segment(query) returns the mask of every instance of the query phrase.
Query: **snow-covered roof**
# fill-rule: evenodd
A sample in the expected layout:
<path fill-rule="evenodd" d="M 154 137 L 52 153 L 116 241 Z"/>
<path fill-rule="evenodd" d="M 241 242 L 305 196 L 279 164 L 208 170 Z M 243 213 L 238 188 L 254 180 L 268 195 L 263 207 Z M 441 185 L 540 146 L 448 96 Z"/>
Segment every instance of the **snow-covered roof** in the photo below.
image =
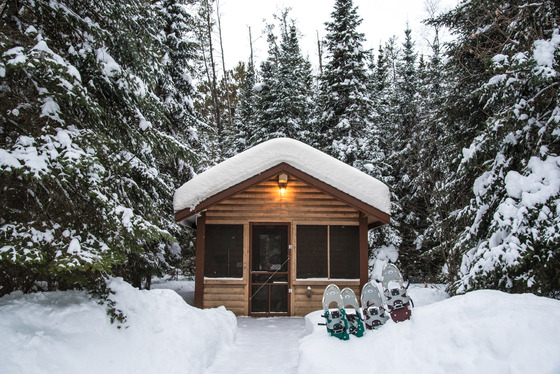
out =
<path fill-rule="evenodd" d="M 174 211 L 178 212 L 187 209 L 194 210 L 200 203 L 217 194 L 250 178 L 258 175 L 280 164 L 285 163 L 300 171 L 385 213 L 390 215 L 390 192 L 388 187 L 380 181 L 310 146 L 296 140 L 285 138 L 278 138 L 264 142 L 245 151 L 211 168 L 196 176 L 176 190 L 174 197 Z"/>

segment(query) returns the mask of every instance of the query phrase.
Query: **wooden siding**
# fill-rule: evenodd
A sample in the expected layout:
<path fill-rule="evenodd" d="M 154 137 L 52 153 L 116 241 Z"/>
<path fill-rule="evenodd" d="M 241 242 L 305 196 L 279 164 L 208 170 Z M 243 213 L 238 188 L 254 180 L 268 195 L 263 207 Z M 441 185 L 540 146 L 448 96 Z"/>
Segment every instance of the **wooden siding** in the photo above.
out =
<path fill-rule="evenodd" d="M 250 277 L 249 260 L 249 228 L 251 222 L 284 223 L 291 224 L 289 242 L 292 246 L 290 258 L 290 278 L 289 283 L 291 287 L 289 315 L 303 316 L 312 311 L 322 309 L 322 297 L 325 287 L 332 282 L 341 287 L 351 287 L 359 297 L 360 280 L 336 281 L 322 280 L 318 281 L 296 280 L 297 249 L 296 226 L 305 224 L 326 225 L 360 225 L 360 212 L 356 209 L 290 175 L 285 194 L 281 195 L 276 176 L 232 196 L 208 208 L 204 213 L 206 224 L 244 224 L 243 280 L 216 279 L 204 278 L 203 308 L 209 308 L 223 305 L 237 315 L 247 315 L 249 310 L 249 281 Z M 307 296 L 307 286 L 312 288 L 311 298 Z"/>
<path fill-rule="evenodd" d="M 290 176 L 285 194 L 281 196 L 276 177 L 263 182 L 225 200 L 209 208 L 206 213 L 208 223 L 228 221 L 268 221 L 272 222 L 287 221 L 306 221 L 310 222 L 335 221 L 340 224 L 357 224 L 359 217 L 359 212 L 355 209 L 316 189 Z"/>
<path fill-rule="evenodd" d="M 323 281 L 313 281 L 297 280 L 293 286 L 294 300 L 295 307 L 294 312 L 294 316 L 304 316 L 311 312 L 322 309 L 322 301 L 323 293 L 327 285 L 333 283 L 337 285 L 341 290 L 346 287 L 351 287 L 359 299 L 360 295 L 360 286 L 359 281 L 331 281 L 327 280 Z M 311 296 L 308 295 L 308 287 L 311 287 Z"/>
<path fill-rule="evenodd" d="M 246 288 L 244 284 L 234 284 L 224 283 L 216 284 L 217 280 L 205 280 L 204 289 L 203 304 L 204 308 L 213 308 L 223 306 L 237 315 L 247 315 L 247 303 L 245 295 L 245 290 Z M 223 282 L 232 282 L 227 280 Z"/>

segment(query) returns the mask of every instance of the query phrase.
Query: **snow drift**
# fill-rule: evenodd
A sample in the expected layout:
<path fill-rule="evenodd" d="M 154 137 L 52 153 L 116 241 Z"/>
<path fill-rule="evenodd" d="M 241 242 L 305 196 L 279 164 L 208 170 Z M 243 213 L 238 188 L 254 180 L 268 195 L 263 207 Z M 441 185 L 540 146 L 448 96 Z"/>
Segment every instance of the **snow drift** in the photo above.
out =
<path fill-rule="evenodd" d="M 51 374 L 202 373 L 220 355 L 233 351 L 235 360 L 245 360 L 241 352 L 232 346 L 237 330 L 236 317 L 225 309 L 199 310 L 188 305 L 173 290 L 140 291 L 116 278 L 110 286 L 117 292 L 112 297 L 128 318 L 120 329 L 110 324 L 104 305 L 99 305 L 84 292 L 76 291 L 40 293 L 28 295 L 16 293 L 0 298 L 0 374 Z M 390 321 L 378 331 L 367 331 L 362 339 L 351 336 L 349 341 L 341 341 L 328 335 L 324 326 L 319 326 L 321 311 L 313 312 L 306 317 L 307 335 L 299 342 L 299 363 L 286 358 L 284 368 L 297 368 L 298 374 L 361 373 L 448 373 L 507 374 L 527 373 L 560 374 L 560 341 L 557 336 L 560 329 L 560 301 L 527 294 L 513 295 L 495 291 L 477 291 L 449 298 L 441 289 L 411 285 L 409 292 L 416 304 L 411 320 L 397 324 Z M 253 372 L 256 365 L 263 372 L 279 372 L 279 364 L 269 355 L 271 338 L 277 344 L 278 337 L 270 333 L 272 325 L 277 326 L 279 322 L 273 319 L 263 319 L 257 330 L 250 332 L 247 338 L 257 340 L 259 348 L 249 352 L 251 364 L 239 364 Z M 193 282 L 169 282 L 167 286 L 189 289 Z M 291 331 L 284 345 L 296 344 L 298 333 Z M 228 367 L 223 361 L 217 368 Z"/>
<path fill-rule="evenodd" d="M 104 305 L 100 305 L 85 292 L 78 291 L 53 292 L 24 295 L 18 292 L 0 298 L 0 374 L 26 374 L 55 373 L 59 374 L 138 373 L 146 374 L 173 373 L 199 373 L 209 366 L 220 349 L 233 343 L 236 330 L 236 317 L 224 308 L 202 310 L 189 306 L 178 294 L 170 290 L 141 291 L 118 279 L 112 279 L 110 286 L 117 293 L 110 297 L 128 318 L 120 329 L 111 324 Z"/>
<path fill-rule="evenodd" d="M 320 312 L 311 313 L 306 318 L 306 326 L 313 331 L 300 341 L 300 360 L 298 374 L 317 373 L 325 374 L 342 372 L 455 374 L 468 373 L 490 374 L 509 373 L 529 373 L 552 374 L 560 373 L 560 340 L 557 335 L 560 330 L 560 301 L 527 294 L 515 295 L 494 291 L 477 291 L 413 309 L 412 320 L 396 324 L 390 321 L 377 331 L 367 331 L 363 338 L 351 337 L 349 341 L 341 341 L 328 335 L 324 326 L 316 326 L 322 320 Z"/>

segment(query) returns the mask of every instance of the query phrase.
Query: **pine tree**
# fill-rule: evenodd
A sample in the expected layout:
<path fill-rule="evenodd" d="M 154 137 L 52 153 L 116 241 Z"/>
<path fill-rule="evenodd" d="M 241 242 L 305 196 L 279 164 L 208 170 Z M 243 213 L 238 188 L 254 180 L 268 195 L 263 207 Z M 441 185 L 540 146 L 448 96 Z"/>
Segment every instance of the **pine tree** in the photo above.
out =
<path fill-rule="evenodd" d="M 255 118 L 253 126 L 250 130 L 250 136 L 248 142 L 249 147 L 273 138 L 286 136 L 282 130 L 278 128 L 278 123 L 281 119 L 277 118 L 278 111 L 276 108 L 278 97 L 278 88 L 280 84 L 278 80 L 279 58 L 280 50 L 277 42 L 278 38 L 274 33 L 274 25 L 268 25 L 267 39 L 269 47 L 267 60 L 263 61 L 260 68 L 260 81 L 254 87 L 257 94 L 255 100 Z"/>
<path fill-rule="evenodd" d="M 373 61 L 373 54 L 370 69 L 370 86 L 369 90 L 371 93 L 371 99 L 377 112 L 380 117 L 388 114 L 389 96 L 390 83 L 389 70 L 389 63 L 387 55 L 386 57 L 386 52 L 382 45 L 380 44 L 378 49 L 377 60 Z M 381 122 L 381 117 L 376 121 Z"/>
<path fill-rule="evenodd" d="M 299 44 L 297 28 L 293 22 L 288 21 L 288 12 L 286 9 L 279 18 L 280 22 L 280 36 L 275 36 L 273 27 L 269 26 L 268 40 L 269 44 L 269 55 L 267 60 L 261 64 L 261 81 L 252 92 L 255 96 L 254 117 L 249 144 L 251 146 L 272 138 L 283 137 L 305 140 L 310 131 L 308 125 L 312 109 L 312 83 L 311 66 L 308 60 L 302 56 Z"/>
<path fill-rule="evenodd" d="M 376 60 L 371 53 L 369 59 L 369 74 L 368 89 L 371 103 L 373 107 L 371 111 L 372 116 L 366 130 L 364 160 L 353 165 L 361 170 L 391 186 L 395 185 L 393 165 L 388 162 L 388 155 L 391 154 L 393 124 L 388 121 L 392 109 L 390 105 L 393 89 L 389 74 L 389 62 L 384 49 L 380 44 Z M 403 241 L 398 228 L 398 222 L 392 219 L 391 224 L 369 232 L 369 246 L 370 270 L 371 278 L 381 280 L 382 268 L 390 261 L 398 261 L 398 249 Z M 393 211 L 398 208 L 397 197 L 391 189 L 392 195 Z"/>
<path fill-rule="evenodd" d="M 425 215 L 421 234 L 423 245 L 421 261 L 424 265 L 424 270 L 431 279 L 438 279 L 449 284 L 456 280 L 457 270 L 456 256 L 453 250 L 454 241 L 456 237 L 454 227 L 456 223 L 453 217 L 454 208 L 452 204 L 453 196 L 448 192 L 451 185 L 447 183 L 454 171 L 454 161 L 456 157 L 452 132 L 442 117 L 440 109 L 445 106 L 444 98 L 449 84 L 443 74 L 444 68 L 439 37 L 441 25 L 433 25 L 433 39 L 430 44 L 432 53 L 422 65 L 420 77 L 421 109 L 418 136 L 423 145 L 417 148 L 419 155 L 418 159 L 420 172 L 414 181 L 418 189 L 418 193 L 425 205 Z M 432 6 L 430 13 L 432 19 L 437 16 L 434 2 L 429 4 Z M 449 75 L 449 81 L 453 82 L 454 78 Z"/>
<path fill-rule="evenodd" d="M 333 12 L 331 13 L 332 21 L 326 23 L 327 32 L 326 41 L 327 56 L 328 61 L 324 67 L 323 75 L 321 76 L 317 124 L 316 125 L 317 140 L 319 147 L 335 157 L 349 164 L 363 159 L 364 149 L 363 141 L 371 114 L 371 105 L 367 92 L 368 79 L 366 65 L 368 52 L 363 50 L 364 35 L 356 30 L 362 22 L 351 0 L 336 0 Z"/>
<path fill-rule="evenodd" d="M 0 37 L 0 73 L 3 83 L 0 89 L 2 196 L 0 271 L 1 294 L 19 289 L 27 292 L 43 288 L 100 287 L 105 274 L 121 274 L 132 283 L 160 272 L 166 265 L 166 258 L 177 249 L 170 203 L 177 179 L 176 159 L 181 158 L 188 170 L 193 156 L 190 146 L 172 136 L 168 108 L 156 93 L 157 79 L 165 70 L 165 63 L 159 59 L 168 52 L 159 39 L 160 27 L 165 24 L 157 7 L 138 1 L 109 1 L 93 6 L 87 1 L 9 1 L 4 9 Z M 182 95 L 180 101 L 188 101 L 188 95 Z M 169 92 L 180 91 L 168 85 Z M 184 123 L 192 123 L 186 114 Z"/>
<path fill-rule="evenodd" d="M 239 90 L 239 101 L 235 111 L 234 121 L 234 125 L 228 135 L 228 145 L 229 153 L 226 154 L 230 157 L 248 148 L 249 140 L 251 132 L 251 128 L 253 128 L 255 119 L 256 95 L 255 89 L 256 79 L 255 69 L 250 59 Z"/>
<path fill-rule="evenodd" d="M 422 251 L 421 237 L 420 233 L 424 222 L 424 205 L 419 195 L 415 181 L 420 171 L 418 167 L 418 147 L 423 146 L 418 136 L 419 114 L 419 82 L 416 61 L 417 57 L 408 25 L 405 31 L 405 40 L 399 55 L 393 43 L 388 44 L 386 49 L 389 53 L 394 79 L 392 88 L 389 93 L 388 106 L 383 117 L 385 124 L 381 124 L 390 139 L 385 143 L 387 162 L 390 166 L 386 171 L 390 174 L 385 177 L 391 181 L 392 191 L 394 201 L 392 215 L 392 226 L 396 230 L 393 241 L 398 242 L 399 261 L 404 272 L 408 275 L 419 275 L 422 271 L 422 267 L 419 261 L 419 256 Z"/>
<path fill-rule="evenodd" d="M 229 121 L 229 105 L 234 111 L 240 99 L 240 91 L 244 81 L 246 73 L 244 64 L 241 62 L 236 66 L 227 72 L 228 80 L 225 79 L 225 75 L 220 78 L 214 93 L 211 83 L 204 79 L 197 85 L 198 95 L 194 103 L 195 110 L 200 113 L 205 124 L 201 136 L 200 141 L 204 148 L 200 151 L 203 157 L 198 164 L 198 171 L 202 171 L 212 166 L 237 153 L 233 144 L 242 136 L 243 132 L 232 122 L 231 127 Z M 216 113 L 215 100 L 219 101 L 219 115 L 223 128 L 222 133 L 217 133 L 214 123 Z"/>
<path fill-rule="evenodd" d="M 560 261 L 557 206 L 559 201 L 560 180 L 558 152 L 559 116 L 558 92 L 560 31 L 557 23 L 558 7 L 553 1 L 530 2 L 526 1 L 464 1 L 460 6 L 438 20 L 454 28 L 458 37 L 452 46 L 450 65 L 462 87 L 456 86 L 452 97 L 464 97 L 453 105 L 469 104 L 467 108 L 458 107 L 454 119 L 462 124 L 461 135 L 467 139 L 456 140 L 459 146 L 466 143 L 462 150 L 460 168 L 450 192 L 460 188 L 463 192 L 472 191 L 456 218 L 467 222 L 467 227 L 460 235 L 455 249 L 463 255 L 459 273 L 460 281 L 455 285 L 459 292 L 479 288 L 495 288 L 516 292 L 530 292 L 557 297 L 560 292 L 558 268 Z"/>
<path fill-rule="evenodd" d="M 286 136 L 300 140 L 305 140 L 312 129 L 308 127 L 312 110 L 312 89 L 313 82 L 310 62 L 302 56 L 299 44 L 297 27 L 293 24 L 291 24 L 283 35 L 280 47 L 279 65 L 278 72 L 278 83 L 280 83 L 278 97 L 280 101 L 278 107 L 279 111 L 278 115 L 284 123 Z"/>
<path fill-rule="evenodd" d="M 161 48 L 166 51 L 161 62 L 163 70 L 157 77 L 158 82 L 155 91 L 158 96 L 166 105 L 167 131 L 170 135 L 187 143 L 192 141 L 196 146 L 197 128 L 201 126 L 202 117 L 195 111 L 193 100 L 197 96 L 192 77 L 195 73 L 195 64 L 198 60 L 196 53 L 200 46 L 196 42 L 196 36 L 193 30 L 195 26 L 195 17 L 187 11 L 190 0 L 166 0 L 155 3 L 154 7 L 162 21 L 160 36 Z M 184 169 L 181 165 L 177 165 L 177 170 L 183 171 L 188 179 L 190 172 Z"/>
<path fill-rule="evenodd" d="M 222 140 L 225 135 L 225 125 L 228 121 L 230 113 L 227 107 L 227 101 L 225 93 L 221 91 L 221 87 L 219 74 L 216 59 L 214 35 L 215 30 L 214 9 L 214 0 L 202 0 L 198 1 L 197 14 L 195 19 L 196 33 L 199 44 L 198 52 L 202 61 L 201 73 L 199 79 L 197 90 L 200 94 L 194 104 L 197 111 L 201 113 L 207 125 L 200 134 L 201 143 L 209 145 L 204 153 L 207 157 L 199 166 L 201 171 L 214 164 L 221 161 L 223 157 L 225 149 Z"/>

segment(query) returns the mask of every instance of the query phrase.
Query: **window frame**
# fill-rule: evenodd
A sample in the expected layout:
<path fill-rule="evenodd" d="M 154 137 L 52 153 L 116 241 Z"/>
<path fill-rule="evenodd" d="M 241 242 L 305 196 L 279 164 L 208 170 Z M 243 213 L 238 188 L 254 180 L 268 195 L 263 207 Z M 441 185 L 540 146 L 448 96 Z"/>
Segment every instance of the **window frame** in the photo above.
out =
<path fill-rule="evenodd" d="M 352 280 L 352 281 L 361 279 L 360 268 L 360 226 L 355 224 L 323 224 L 301 223 L 295 223 L 296 239 L 296 269 L 295 273 L 297 281 L 322 280 L 322 279 L 327 280 Z M 326 227 L 326 241 L 327 273 L 326 277 L 318 276 L 312 276 L 308 278 L 300 277 L 298 262 L 300 258 L 300 246 L 299 227 L 309 226 Z M 332 256 L 331 233 L 331 227 L 348 227 L 352 227 L 356 230 L 355 245 L 355 249 L 356 269 L 355 267 L 356 272 L 355 277 L 349 278 L 344 278 L 332 277 Z"/>
<path fill-rule="evenodd" d="M 243 267 L 244 245 L 244 224 L 205 224 L 205 239 L 204 262 L 204 277 L 211 279 L 234 279 L 238 280 L 244 278 Z M 225 266 L 226 272 L 222 274 L 209 274 L 212 269 L 210 266 L 214 266 L 214 269 L 219 268 L 216 261 L 214 261 L 212 256 L 217 254 L 212 250 L 213 240 L 218 240 L 216 241 L 223 244 L 223 237 L 217 238 L 216 235 L 209 235 L 209 230 L 221 228 L 236 229 L 237 231 L 234 238 L 231 242 L 230 246 L 226 246 L 226 251 L 220 251 L 228 254 L 228 261 Z M 229 260 L 229 256 L 232 250 L 235 251 L 233 259 Z M 230 248 L 234 246 L 238 246 L 235 248 Z M 234 271 L 230 272 L 233 267 Z"/>

